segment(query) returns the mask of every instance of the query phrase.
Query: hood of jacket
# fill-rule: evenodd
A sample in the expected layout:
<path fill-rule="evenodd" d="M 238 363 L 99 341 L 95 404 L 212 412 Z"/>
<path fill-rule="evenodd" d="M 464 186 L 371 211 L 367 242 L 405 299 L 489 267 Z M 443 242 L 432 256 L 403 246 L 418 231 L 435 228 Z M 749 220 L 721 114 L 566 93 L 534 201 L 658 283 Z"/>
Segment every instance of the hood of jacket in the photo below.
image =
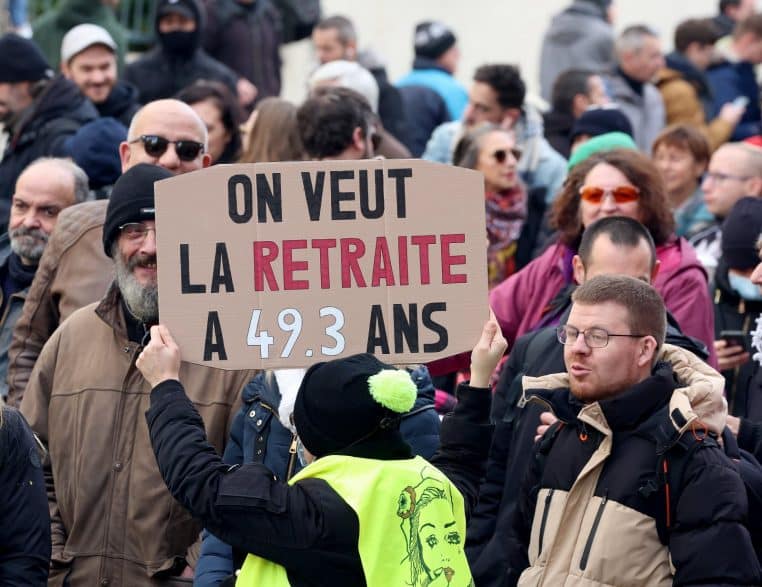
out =
<path fill-rule="evenodd" d="M 111 7 L 104 4 L 99 0 L 61 0 L 56 7 L 57 12 L 55 17 L 57 26 L 63 31 L 67 31 L 74 27 L 84 22 L 92 22 L 103 26 L 103 23 L 109 22 L 118 23 L 114 11 Z"/>
<path fill-rule="evenodd" d="M 39 130 L 48 123 L 61 119 L 67 119 L 78 125 L 91 121 L 98 117 L 98 112 L 90 101 L 82 95 L 78 87 L 72 82 L 59 75 L 50 81 L 35 100 L 32 105 L 20 118 L 14 126 L 11 142 L 11 148 L 17 148 L 35 140 Z"/>
<path fill-rule="evenodd" d="M 572 45 L 588 36 L 590 20 L 595 19 L 607 23 L 605 11 L 595 3 L 582 0 L 576 0 L 573 4 L 553 18 L 545 37 L 546 41 L 560 45 Z"/>
<path fill-rule="evenodd" d="M 665 75 L 669 75 L 670 70 L 676 73 L 681 77 L 690 83 L 695 87 L 700 99 L 703 100 L 711 99 L 712 91 L 704 72 L 695 67 L 686 57 L 677 52 L 672 52 L 665 57 L 666 67 Z M 659 73 L 659 80 L 661 80 L 663 74 Z"/>
<path fill-rule="evenodd" d="M 188 53 L 188 58 L 201 48 L 206 21 L 206 14 L 200 0 L 179 0 L 185 6 L 189 8 L 193 13 L 196 24 L 196 28 L 193 34 L 194 41 L 193 46 L 193 51 Z M 164 54 L 169 53 L 163 48 L 159 31 L 159 23 L 161 10 L 164 6 L 177 3 L 177 0 L 159 0 L 156 7 L 154 26 L 154 33 Z"/>
<path fill-rule="evenodd" d="M 673 426 L 681 433 L 687 430 L 693 422 L 700 422 L 720 437 L 726 424 L 727 410 L 727 403 L 724 397 L 725 382 L 724 377 L 690 352 L 669 344 L 663 344 L 658 360 L 669 364 L 678 382 L 670 400 L 670 415 L 676 407 L 682 415 L 683 419 L 670 416 Z M 522 402 L 538 401 L 552 410 L 565 410 L 564 406 L 554 401 L 553 394 L 534 393 L 538 391 L 569 390 L 569 377 L 567 373 L 560 373 L 537 377 L 524 376 L 522 380 L 523 391 Z M 587 409 L 599 401 L 584 407 Z M 659 372 L 659 363 L 654 373 Z M 557 415 L 563 420 L 562 414 Z"/>

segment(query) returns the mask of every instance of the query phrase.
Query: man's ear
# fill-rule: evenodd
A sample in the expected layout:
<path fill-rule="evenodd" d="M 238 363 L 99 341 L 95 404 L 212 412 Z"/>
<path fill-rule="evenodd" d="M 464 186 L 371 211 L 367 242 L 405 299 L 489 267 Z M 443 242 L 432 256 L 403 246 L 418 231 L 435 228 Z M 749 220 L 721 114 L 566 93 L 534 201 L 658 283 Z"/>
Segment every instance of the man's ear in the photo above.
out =
<path fill-rule="evenodd" d="M 345 52 L 347 60 L 351 61 L 355 61 L 357 57 L 357 45 L 355 41 L 349 41 L 346 45 Z"/>
<path fill-rule="evenodd" d="M 585 279 L 585 268 L 583 263 L 579 255 L 575 255 L 572 260 L 573 276 L 577 284 L 580 285 L 584 283 Z"/>
<path fill-rule="evenodd" d="M 210 154 L 205 152 L 202 156 L 202 168 L 206 168 L 210 166 L 212 163 L 212 158 Z"/>
<path fill-rule="evenodd" d="M 651 272 L 651 284 L 653 284 L 660 270 L 661 265 L 660 260 L 657 259 Z"/>
<path fill-rule="evenodd" d="M 128 142 L 124 141 L 119 144 L 119 153 L 121 164 L 121 169 L 123 174 L 125 172 L 129 163 L 131 154 L 130 150 L 131 148 Z"/>
<path fill-rule="evenodd" d="M 656 339 L 652 336 L 647 336 L 640 339 L 639 352 L 637 363 L 639 367 L 650 366 L 654 364 L 657 350 L 657 344 Z"/>
<path fill-rule="evenodd" d="M 352 146 L 361 152 L 365 152 L 365 134 L 362 128 L 356 126 L 352 135 Z"/>

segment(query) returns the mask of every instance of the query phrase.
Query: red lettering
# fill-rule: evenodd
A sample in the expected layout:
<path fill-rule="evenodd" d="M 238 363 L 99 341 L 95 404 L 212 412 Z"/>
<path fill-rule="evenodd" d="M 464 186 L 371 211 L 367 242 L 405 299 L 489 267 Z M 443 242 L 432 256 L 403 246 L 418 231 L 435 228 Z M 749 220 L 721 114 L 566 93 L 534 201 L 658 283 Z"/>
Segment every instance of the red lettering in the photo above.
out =
<path fill-rule="evenodd" d="M 419 247 L 420 276 L 422 285 L 430 284 L 429 251 L 429 246 L 436 242 L 436 236 L 432 235 L 411 236 L 411 244 Z"/>
<path fill-rule="evenodd" d="M 464 265 L 466 262 L 466 255 L 451 255 L 449 248 L 451 244 L 460 244 L 465 243 L 465 234 L 444 234 L 440 236 L 441 249 L 442 281 L 443 284 L 457 283 L 467 283 L 467 276 L 464 274 L 453 274 L 451 270 L 453 265 Z"/>
<path fill-rule="evenodd" d="M 270 291 L 278 291 L 279 289 L 271 263 L 278 257 L 279 251 L 277 244 L 272 241 L 256 241 L 253 243 L 254 261 L 254 281 L 255 291 L 264 291 L 264 282 L 263 278 L 267 279 L 267 284 Z"/>
<path fill-rule="evenodd" d="M 321 289 L 330 289 L 330 264 L 328 250 L 336 247 L 336 239 L 313 239 L 311 242 L 311 248 L 319 250 Z"/>
<path fill-rule="evenodd" d="M 407 243 L 407 236 L 398 236 L 398 253 L 399 275 L 399 286 L 407 286 L 409 283 L 408 258 Z"/>
<path fill-rule="evenodd" d="M 294 279 L 294 272 L 307 270 L 309 266 L 308 262 L 303 260 L 299 261 L 293 259 L 293 250 L 307 249 L 307 240 L 284 240 L 282 244 L 283 254 L 283 282 L 284 290 L 300 290 L 309 289 L 309 280 L 304 280 Z"/>
<path fill-rule="evenodd" d="M 367 286 L 360 267 L 358 261 L 365 253 L 365 246 L 363 241 L 358 238 L 342 238 L 340 241 L 340 246 L 342 273 L 342 288 L 351 288 L 351 281 L 350 272 L 352 277 L 353 276 L 358 287 L 367 287 Z"/>
<path fill-rule="evenodd" d="M 377 237 L 376 242 L 371 287 L 379 287 L 381 278 L 385 281 L 387 286 L 395 286 L 395 280 L 391 265 L 390 255 L 388 245 L 385 237 Z"/>

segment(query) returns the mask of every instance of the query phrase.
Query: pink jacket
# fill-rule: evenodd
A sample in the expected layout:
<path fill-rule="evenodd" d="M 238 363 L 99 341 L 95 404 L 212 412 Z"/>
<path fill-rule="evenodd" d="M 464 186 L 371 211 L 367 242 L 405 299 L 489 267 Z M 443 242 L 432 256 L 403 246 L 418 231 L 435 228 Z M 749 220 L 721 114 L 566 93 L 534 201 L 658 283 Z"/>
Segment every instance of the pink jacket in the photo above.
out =
<path fill-rule="evenodd" d="M 490 292 L 490 304 L 511 347 L 517 338 L 535 328 L 551 300 L 573 279 L 570 264 L 572 253 L 566 245 L 558 244 L 551 247 L 521 270 L 504 281 Z M 709 294 L 706 274 L 690 244 L 682 237 L 657 248 L 657 256 L 661 265 L 653 286 L 661 293 L 667 308 L 677 320 L 684 334 L 697 338 L 707 345 L 710 352 L 709 362 L 713 366 L 717 365 L 713 344 L 714 336 L 713 306 Z"/>

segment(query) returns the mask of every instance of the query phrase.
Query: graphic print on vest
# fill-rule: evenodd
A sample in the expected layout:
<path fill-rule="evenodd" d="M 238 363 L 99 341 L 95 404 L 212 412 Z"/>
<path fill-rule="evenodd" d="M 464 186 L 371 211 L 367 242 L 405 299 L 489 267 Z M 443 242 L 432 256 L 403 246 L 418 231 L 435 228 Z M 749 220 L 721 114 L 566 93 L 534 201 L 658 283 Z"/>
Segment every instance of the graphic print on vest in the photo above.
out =
<path fill-rule="evenodd" d="M 398 499 L 397 515 L 401 520 L 400 527 L 405 539 L 407 554 L 401 563 L 410 566 L 410 585 L 417 587 L 425 587 L 439 585 L 455 587 L 471 587 L 473 583 L 466 561 L 463 548 L 465 537 L 459 529 L 454 514 L 455 508 L 449 488 L 439 480 L 426 474 L 425 468 L 421 472 L 421 481 L 417 485 L 405 487 Z"/>

